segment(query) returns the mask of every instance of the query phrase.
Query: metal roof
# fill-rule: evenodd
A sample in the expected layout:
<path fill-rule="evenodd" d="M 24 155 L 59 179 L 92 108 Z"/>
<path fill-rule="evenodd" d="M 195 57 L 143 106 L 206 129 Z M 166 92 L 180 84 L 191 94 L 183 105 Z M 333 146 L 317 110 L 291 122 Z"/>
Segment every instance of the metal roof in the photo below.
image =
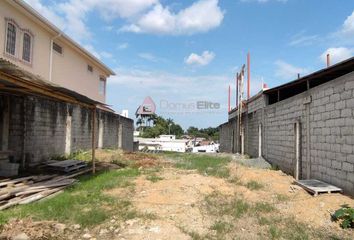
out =
<path fill-rule="evenodd" d="M 275 92 L 279 90 L 288 89 L 296 85 L 309 81 L 310 84 L 315 81 L 319 81 L 323 80 L 325 81 L 329 81 L 349 73 L 354 71 L 354 57 L 348 59 L 328 67 L 312 73 L 308 75 L 295 80 L 273 88 L 264 91 L 264 94 L 270 94 Z"/>

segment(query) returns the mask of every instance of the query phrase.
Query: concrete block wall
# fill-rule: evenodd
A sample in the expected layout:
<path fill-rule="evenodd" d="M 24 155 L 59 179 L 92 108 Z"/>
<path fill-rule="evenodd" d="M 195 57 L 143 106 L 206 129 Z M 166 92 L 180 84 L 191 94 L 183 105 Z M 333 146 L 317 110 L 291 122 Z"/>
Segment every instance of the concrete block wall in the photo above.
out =
<path fill-rule="evenodd" d="M 134 125 L 133 120 L 122 116 L 120 116 L 120 123 L 122 126 L 122 135 L 121 135 L 123 140 L 122 143 L 122 149 L 126 150 L 127 151 L 132 151 L 134 150 L 133 141 L 134 143 L 134 138 L 133 134 L 134 130 Z"/>
<path fill-rule="evenodd" d="M 348 74 L 313 88 L 305 92 L 271 105 L 265 105 L 266 99 L 263 98 L 264 104 L 252 102 L 248 103 L 247 117 L 243 121 L 245 125 L 245 148 L 246 154 L 256 157 L 258 153 L 258 127 L 261 123 L 263 134 L 262 141 L 262 153 L 264 158 L 285 172 L 294 176 L 295 172 L 295 122 L 300 122 L 300 175 L 301 179 L 313 178 L 325 181 L 343 188 L 346 193 L 354 195 L 354 72 Z M 235 120 L 235 116 L 220 127 L 220 150 L 230 152 L 238 147 L 236 142 L 229 141 L 232 132 L 231 121 Z M 307 138 L 308 133 L 310 137 L 308 143 Z"/>
<path fill-rule="evenodd" d="M 233 132 L 232 127 L 232 122 L 230 121 L 228 122 L 223 124 L 219 126 L 220 138 L 220 144 L 219 151 L 221 152 L 232 153 L 232 149 L 233 145 L 232 140 L 233 136 L 232 135 Z"/>
<path fill-rule="evenodd" d="M 265 139 L 263 149 L 263 156 L 273 164 L 277 166 L 285 172 L 294 176 L 295 162 L 295 129 L 294 125 L 296 121 L 300 119 L 302 123 L 305 122 L 304 117 L 305 106 L 303 103 L 303 97 L 300 93 L 300 95 L 285 100 L 266 107 L 265 109 L 264 126 L 264 133 Z M 302 137 L 302 146 L 306 146 L 305 139 Z M 306 137 L 306 133 L 301 135 Z M 302 156 L 306 156 L 303 151 Z"/>
<path fill-rule="evenodd" d="M 91 149 L 92 125 L 92 110 L 76 105 L 51 100 L 46 98 L 27 96 L 9 96 L 0 94 L 0 111 L 9 111 L 9 120 L 10 118 L 8 141 L 8 150 L 14 151 L 14 161 L 22 163 L 25 158 L 25 165 L 30 165 L 47 160 L 52 157 L 66 154 L 67 141 L 69 136 L 70 141 L 69 149 L 71 153 L 80 150 L 86 150 Z M 119 134 L 121 134 L 121 148 L 127 151 L 133 151 L 133 120 L 121 116 L 116 114 L 98 109 L 96 113 L 96 147 L 98 143 L 98 132 L 100 121 L 103 125 L 103 148 L 118 148 Z M 67 127 L 69 116 L 71 116 L 71 128 Z M 9 102 L 9 108 L 5 103 Z M 70 135 L 68 135 L 70 129 Z"/>
<path fill-rule="evenodd" d="M 347 191 L 354 195 L 354 73 L 350 73 L 339 78 L 334 81 L 322 85 L 311 91 L 312 101 L 310 105 L 311 113 L 310 123 L 311 165 L 311 177 L 323 180 L 334 184 L 341 187 Z"/>

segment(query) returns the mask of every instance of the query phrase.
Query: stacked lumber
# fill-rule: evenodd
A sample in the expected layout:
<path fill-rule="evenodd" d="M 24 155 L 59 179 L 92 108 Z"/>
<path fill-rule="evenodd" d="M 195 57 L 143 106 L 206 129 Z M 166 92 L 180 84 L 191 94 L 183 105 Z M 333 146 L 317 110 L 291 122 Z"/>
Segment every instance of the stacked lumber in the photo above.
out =
<path fill-rule="evenodd" d="M 31 203 L 51 196 L 60 192 L 65 188 L 75 183 L 77 180 L 72 177 L 74 177 L 92 170 L 91 169 L 87 169 L 71 175 L 63 176 L 58 175 L 54 174 L 33 176 L 25 177 L 14 179 L 6 179 L 0 180 L 0 210 L 6 209 L 13 206 L 17 205 L 21 205 Z"/>
<path fill-rule="evenodd" d="M 77 171 L 83 169 L 87 167 L 87 163 L 83 161 L 77 160 L 73 160 L 55 161 L 53 160 L 46 163 L 46 168 L 49 170 L 55 171 L 56 172 L 69 173 Z"/>

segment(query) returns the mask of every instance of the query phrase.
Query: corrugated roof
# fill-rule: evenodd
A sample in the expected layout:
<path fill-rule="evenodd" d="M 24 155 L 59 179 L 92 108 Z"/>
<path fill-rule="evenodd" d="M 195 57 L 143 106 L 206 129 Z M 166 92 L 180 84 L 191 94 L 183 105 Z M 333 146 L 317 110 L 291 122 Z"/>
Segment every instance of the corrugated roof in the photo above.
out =
<path fill-rule="evenodd" d="M 295 80 L 276 87 L 264 91 L 265 94 L 269 94 L 273 92 L 275 92 L 282 89 L 290 88 L 295 85 L 305 82 L 309 81 L 311 83 L 312 81 L 319 80 L 324 78 L 328 78 L 329 80 L 334 79 L 354 71 L 354 57 L 348 59 L 338 63 L 326 68 L 320 70 Z"/>

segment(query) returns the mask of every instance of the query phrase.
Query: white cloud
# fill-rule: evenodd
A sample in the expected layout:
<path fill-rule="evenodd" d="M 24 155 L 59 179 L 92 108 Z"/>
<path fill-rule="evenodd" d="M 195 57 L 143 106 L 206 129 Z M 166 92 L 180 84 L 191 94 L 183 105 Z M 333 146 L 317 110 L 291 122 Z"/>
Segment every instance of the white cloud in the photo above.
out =
<path fill-rule="evenodd" d="M 79 42 L 86 40 L 92 36 L 86 24 L 87 13 L 95 10 L 99 12 L 100 17 L 108 21 L 117 18 L 122 18 L 124 19 L 133 17 L 148 9 L 159 2 L 159 0 L 81 0 L 68 0 L 59 2 L 54 2 L 49 6 L 45 6 L 42 4 L 43 0 L 24 0 L 28 3 L 41 14 L 52 22 L 70 36 Z M 113 26 L 108 26 L 107 31 Z"/>
<path fill-rule="evenodd" d="M 201 55 L 199 55 L 195 53 L 191 53 L 188 58 L 185 59 L 185 63 L 189 65 L 196 65 L 203 66 L 207 65 L 215 58 L 215 54 L 212 52 L 208 51 L 204 51 Z"/>
<path fill-rule="evenodd" d="M 165 7 L 160 4 L 156 4 L 151 10 L 132 23 L 121 28 L 121 31 L 125 31 L 139 33 L 148 33 L 172 35 L 188 35 L 208 31 L 219 26 L 224 18 L 224 13 L 218 5 L 218 0 L 200 0 L 177 13 L 171 12 L 169 8 Z"/>
<path fill-rule="evenodd" d="M 327 59 L 327 54 L 330 54 L 330 60 L 331 64 L 334 64 L 340 62 L 349 58 L 353 57 L 354 53 L 354 49 L 351 49 L 343 47 L 340 47 L 336 48 L 329 48 L 321 54 L 320 58 L 322 61 L 322 62 L 326 63 Z"/>
<path fill-rule="evenodd" d="M 126 49 L 130 46 L 129 45 L 128 43 L 123 43 L 119 44 L 117 48 L 120 50 Z"/>
<path fill-rule="evenodd" d="M 309 69 L 305 68 L 298 67 L 290 64 L 284 61 L 280 60 L 279 60 L 275 62 L 276 67 L 275 76 L 279 77 L 279 78 L 288 80 L 291 79 L 296 79 L 298 74 L 303 75 L 307 74 L 309 71 Z"/>
<path fill-rule="evenodd" d="M 342 29 L 343 30 L 341 30 L 343 34 L 347 35 L 354 36 L 354 10 L 351 15 L 347 17 L 347 18 L 343 24 Z"/>
<path fill-rule="evenodd" d="M 278 2 L 285 3 L 289 0 L 239 0 L 242 2 L 256 2 L 261 3 L 274 2 Z"/>
<path fill-rule="evenodd" d="M 56 13 L 55 12 L 52 8 L 44 6 L 41 2 L 41 0 L 25 0 L 29 5 L 42 15 L 59 28 L 61 29 L 65 28 L 66 24 L 64 19 Z"/>
<path fill-rule="evenodd" d="M 207 100 L 211 96 L 217 95 L 215 89 L 220 89 L 222 93 L 224 88 L 225 90 L 230 79 L 226 76 L 220 75 L 208 75 L 192 76 L 178 75 L 166 72 L 151 71 L 147 71 L 135 69 L 114 69 L 117 75 L 109 78 L 108 84 L 113 85 L 117 85 L 127 87 L 134 89 L 140 88 L 145 90 L 150 88 L 150 92 L 166 93 L 172 94 L 172 93 L 180 95 L 180 89 L 184 89 L 184 93 L 182 97 L 191 96 L 199 96 L 201 99 L 205 96 Z"/>
<path fill-rule="evenodd" d="M 88 14 L 93 11 L 97 11 L 100 17 L 107 22 L 119 18 L 129 23 L 121 28 L 121 31 L 138 32 L 175 35 L 190 34 L 208 31 L 220 25 L 224 17 L 224 13 L 218 5 L 218 0 L 199 0 L 190 6 L 182 10 L 177 13 L 171 12 L 168 6 L 163 6 L 159 0 L 66 0 L 58 2 L 52 1 L 48 6 L 42 5 L 43 0 L 24 0 L 28 3 L 35 9 L 42 14 L 66 33 L 80 43 L 89 40 L 92 34 L 86 23 Z M 111 24 L 105 27 L 106 30 L 111 30 L 113 26 Z"/>
<path fill-rule="evenodd" d="M 139 57 L 146 60 L 153 62 L 157 62 L 158 60 L 158 58 L 152 54 L 150 53 L 142 53 L 138 54 Z"/>
<path fill-rule="evenodd" d="M 109 52 L 104 51 L 100 53 L 100 57 L 101 56 L 104 58 L 109 59 L 113 58 L 113 55 Z"/>
<path fill-rule="evenodd" d="M 317 35 L 305 35 L 305 31 L 300 31 L 302 32 L 298 33 L 291 37 L 291 39 L 289 45 L 292 46 L 300 46 L 298 45 L 305 46 L 311 45 L 313 44 L 319 40 L 319 36 Z"/>
<path fill-rule="evenodd" d="M 85 44 L 84 46 L 83 44 L 83 47 L 98 59 L 101 59 L 101 55 L 97 52 L 93 46 L 89 44 Z"/>

